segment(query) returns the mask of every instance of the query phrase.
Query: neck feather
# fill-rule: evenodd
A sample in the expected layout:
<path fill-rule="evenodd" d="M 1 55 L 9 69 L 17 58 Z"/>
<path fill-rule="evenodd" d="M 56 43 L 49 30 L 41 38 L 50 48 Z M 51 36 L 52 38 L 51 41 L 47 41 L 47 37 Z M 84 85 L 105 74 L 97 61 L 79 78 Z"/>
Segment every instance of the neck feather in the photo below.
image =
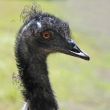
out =
<path fill-rule="evenodd" d="M 48 76 L 48 74 L 46 62 L 46 56 L 44 56 L 39 53 L 37 55 L 31 54 L 30 53 L 31 57 L 26 60 L 24 57 L 24 53 L 21 51 L 24 49 L 20 49 L 18 45 L 16 52 L 17 61 L 19 70 L 19 72 L 21 79 L 22 82 L 24 87 L 23 94 L 25 98 L 26 102 L 27 100 L 30 108 L 30 110 L 57 110 L 57 105 L 56 101 L 54 97 L 53 91 L 52 91 Z M 29 54 L 28 52 L 27 54 Z"/>

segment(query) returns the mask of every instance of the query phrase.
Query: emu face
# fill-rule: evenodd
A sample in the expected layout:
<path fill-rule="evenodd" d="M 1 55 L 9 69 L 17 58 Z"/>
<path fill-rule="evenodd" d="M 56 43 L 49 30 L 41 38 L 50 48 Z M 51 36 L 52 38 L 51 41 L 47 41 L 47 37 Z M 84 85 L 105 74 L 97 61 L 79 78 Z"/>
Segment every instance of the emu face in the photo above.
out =
<path fill-rule="evenodd" d="M 41 53 L 48 55 L 50 53 L 59 52 L 73 56 L 82 58 L 83 59 L 88 60 L 90 59 L 89 56 L 84 53 L 71 38 L 69 26 L 66 22 L 64 22 L 61 20 L 60 19 L 48 14 L 40 14 L 36 16 L 31 20 L 24 25 L 21 30 L 21 35 L 22 33 L 23 38 L 28 45 L 32 45 L 31 46 L 35 52 L 37 50 Z"/>

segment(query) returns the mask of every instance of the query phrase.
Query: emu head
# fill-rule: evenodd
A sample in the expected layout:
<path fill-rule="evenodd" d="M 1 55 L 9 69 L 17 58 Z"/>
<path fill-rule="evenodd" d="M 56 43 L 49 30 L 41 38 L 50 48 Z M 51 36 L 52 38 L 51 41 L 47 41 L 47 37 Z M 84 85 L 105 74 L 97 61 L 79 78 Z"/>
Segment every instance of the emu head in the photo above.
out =
<path fill-rule="evenodd" d="M 51 53 L 58 52 L 59 52 L 73 56 L 82 58 L 83 59 L 88 60 L 90 59 L 88 55 L 83 52 L 71 38 L 71 36 L 69 26 L 67 23 L 56 17 L 47 13 L 45 13 L 39 12 L 41 13 L 36 13 L 32 18 L 25 22 L 23 26 L 20 31 L 20 37 L 27 47 L 27 49 L 32 48 L 29 50 L 33 50 L 35 54 L 41 53 L 39 54 L 47 55 Z"/>

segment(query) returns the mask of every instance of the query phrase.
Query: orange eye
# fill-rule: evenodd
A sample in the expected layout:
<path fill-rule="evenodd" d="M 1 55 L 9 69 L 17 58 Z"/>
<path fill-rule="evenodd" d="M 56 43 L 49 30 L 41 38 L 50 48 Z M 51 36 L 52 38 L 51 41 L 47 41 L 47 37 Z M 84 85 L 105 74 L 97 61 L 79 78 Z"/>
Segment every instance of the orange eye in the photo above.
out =
<path fill-rule="evenodd" d="M 45 39 L 50 39 L 51 36 L 52 38 L 52 32 L 46 31 L 47 32 L 43 32 L 42 37 Z"/>

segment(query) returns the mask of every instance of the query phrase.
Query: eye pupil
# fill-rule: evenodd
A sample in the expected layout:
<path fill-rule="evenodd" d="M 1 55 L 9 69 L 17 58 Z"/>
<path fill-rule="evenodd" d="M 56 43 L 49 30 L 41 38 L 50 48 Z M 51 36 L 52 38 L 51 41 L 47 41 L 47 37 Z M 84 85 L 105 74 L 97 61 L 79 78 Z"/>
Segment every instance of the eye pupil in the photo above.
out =
<path fill-rule="evenodd" d="M 49 37 L 49 33 L 45 33 L 44 35 L 45 37 Z"/>
<path fill-rule="evenodd" d="M 51 32 L 44 32 L 43 34 L 43 38 L 48 39 L 51 37 Z"/>

